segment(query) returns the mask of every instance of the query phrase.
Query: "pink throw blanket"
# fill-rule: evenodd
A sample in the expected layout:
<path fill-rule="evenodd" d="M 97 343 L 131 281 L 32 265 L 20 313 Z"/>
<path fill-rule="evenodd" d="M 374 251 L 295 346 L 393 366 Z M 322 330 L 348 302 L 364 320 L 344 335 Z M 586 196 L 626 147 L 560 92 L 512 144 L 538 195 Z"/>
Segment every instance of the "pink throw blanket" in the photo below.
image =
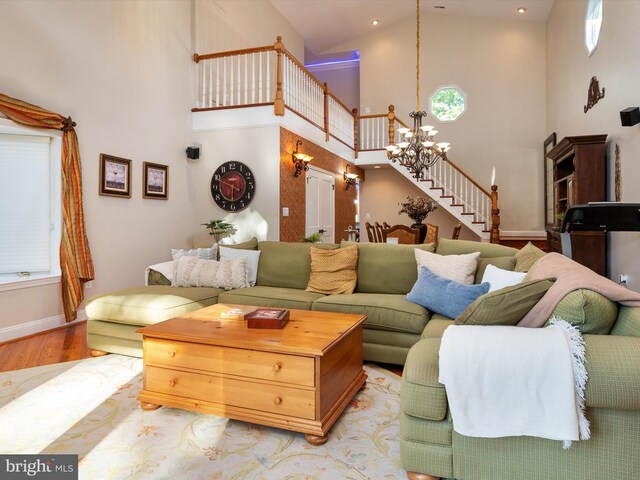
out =
<path fill-rule="evenodd" d="M 549 253 L 540 259 L 534 266 L 528 276 L 529 280 L 553 277 L 557 279 L 540 301 L 521 319 L 517 326 L 537 328 L 543 326 L 549 318 L 557 304 L 568 294 L 575 290 L 586 289 L 594 291 L 613 301 L 626 305 L 640 307 L 640 293 L 632 291 L 604 277 L 597 274 L 588 268 L 558 253 Z"/>

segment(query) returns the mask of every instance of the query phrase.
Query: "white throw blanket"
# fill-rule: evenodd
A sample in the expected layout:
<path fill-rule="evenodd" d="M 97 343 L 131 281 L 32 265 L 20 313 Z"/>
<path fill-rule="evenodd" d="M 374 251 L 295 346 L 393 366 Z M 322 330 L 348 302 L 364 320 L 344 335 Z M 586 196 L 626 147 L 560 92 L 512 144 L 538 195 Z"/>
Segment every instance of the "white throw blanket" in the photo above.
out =
<path fill-rule="evenodd" d="M 564 441 L 564 447 L 568 449 L 572 440 L 589 439 L 589 423 L 584 414 L 584 394 L 587 378 L 584 344 L 578 330 L 563 320 L 553 319 L 551 325 L 545 328 L 535 329 L 504 326 L 452 326 L 444 331 L 439 354 L 439 382 L 445 385 L 455 431 L 465 436 L 493 438 L 511 436 L 532 436 Z"/>

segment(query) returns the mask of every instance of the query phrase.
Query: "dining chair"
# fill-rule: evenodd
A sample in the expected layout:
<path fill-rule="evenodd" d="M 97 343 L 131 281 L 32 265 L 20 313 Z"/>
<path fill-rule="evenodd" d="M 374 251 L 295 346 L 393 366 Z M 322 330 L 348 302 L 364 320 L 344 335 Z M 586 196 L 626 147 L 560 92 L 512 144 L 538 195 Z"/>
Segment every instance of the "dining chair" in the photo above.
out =
<path fill-rule="evenodd" d="M 375 234 L 375 230 L 373 226 L 368 222 L 365 223 L 365 224 L 368 240 L 371 243 L 377 243 L 377 239 Z"/>
<path fill-rule="evenodd" d="M 452 239 L 458 239 L 460 234 L 461 228 L 461 223 L 459 223 L 455 225 L 453 230 Z"/>
<path fill-rule="evenodd" d="M 382 234 L 383 226 L 381 225 L 376 221 L 374 224 L 374 229 L 376 234 L 377 240 L 378 244 L 379 243 L 383 242 L 383 238 Z"/>
<path fill-rule="evenodd" d="M 431 224 L 427 223 L 427 232 L 423 243 L 436 243 L 438 239 L 438 233 L 439 227 L 436 225 Z"/>
<path fill-rule="evenodd" d="M 387 222 L 383 221 L 382 225 L 384 229 L 389 229 L 391 227 Z"/>
<path fill-rule="evenodd" d="M 413 229 L 404 225 L 395 225 L 387 229 L 383 229 L 382 234 L 383 242 L 387 242 L 389 238 L 397 238 L 399 244 L 419 244 L 420 230 L 418 229 Z"/>

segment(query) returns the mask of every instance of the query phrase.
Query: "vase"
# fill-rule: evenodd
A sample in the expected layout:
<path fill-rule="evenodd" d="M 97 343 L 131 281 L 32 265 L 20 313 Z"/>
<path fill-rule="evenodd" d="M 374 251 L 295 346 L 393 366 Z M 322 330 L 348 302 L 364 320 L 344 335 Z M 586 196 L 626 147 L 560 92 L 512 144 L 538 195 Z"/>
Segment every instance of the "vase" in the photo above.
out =
<path fill-rule="evenodd" d="M 420 230 L 419 238 L 419 242 L 421 245 L 424 241 L 427 233 L 427 225 L 426 225 L 421 222 L 417 222 L 413 224 L 412 223 L 411 228 Z"/>

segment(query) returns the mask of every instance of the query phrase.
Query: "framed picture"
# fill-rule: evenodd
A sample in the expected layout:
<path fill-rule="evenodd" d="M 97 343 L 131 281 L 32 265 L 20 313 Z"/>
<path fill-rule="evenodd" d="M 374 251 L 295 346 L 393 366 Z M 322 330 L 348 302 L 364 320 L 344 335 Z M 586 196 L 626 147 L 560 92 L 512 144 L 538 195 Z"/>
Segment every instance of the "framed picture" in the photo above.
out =
<path fill-rule="evenodd" d="M 131 198 L 131 160 L 126 159 L 104 154 L 100 154 L 99 195 Z"/>
<path fill-rule="evenodd" d="M 543 154 L 544 188 L 544 205 L 545 225 L 548 227 L 554 225 L 556 221 L 554 214 L 555 203 L 554 180 L 554 161 L 547 157 L 547 155 L 556 144 L 556 133 L 554 132 L 546 138 L 543 144 Z"/>
<path fill-rule="evenodd" d="M 168 166 L 148 162 L 144 162 L 143 167 L 143 198 L 148 199 L 168 199 Z"/>

